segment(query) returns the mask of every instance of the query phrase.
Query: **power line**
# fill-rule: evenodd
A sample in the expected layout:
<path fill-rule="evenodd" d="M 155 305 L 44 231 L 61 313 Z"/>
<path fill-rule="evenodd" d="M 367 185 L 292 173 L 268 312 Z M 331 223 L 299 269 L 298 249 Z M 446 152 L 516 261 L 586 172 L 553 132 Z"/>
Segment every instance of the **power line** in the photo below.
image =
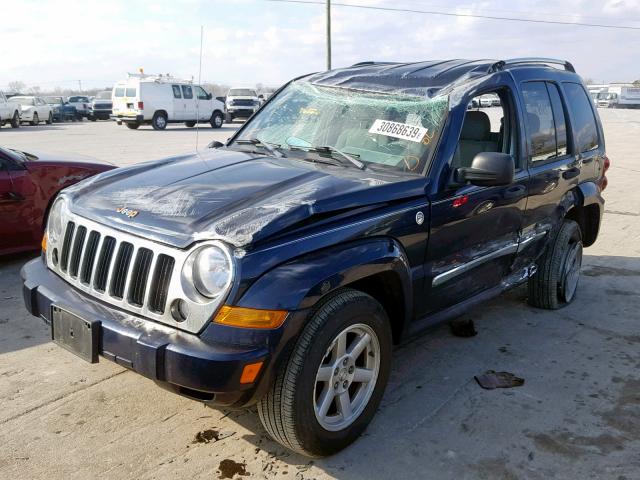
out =
<path fill-rule="evenodd" d="M 454 17 L 461 17 L 485 19 L 491 20 L 545 24 L 589 27 L 615 29 L 634 30 L 640 30 L 640 27 L 605 24 L 547 20 L 529 19 L 517 17 L 497 16 L 466 13 L 458 13 L 442 11 L 399 8 L 376 6 L 370 6 L 333 2 L 331 5 L 345 7 L 384 11 L 401 12 Z M 265 0 L 270 2 L 289 3 L 316 5 L 325 5 L 325 1 L 313 0 Z"/>

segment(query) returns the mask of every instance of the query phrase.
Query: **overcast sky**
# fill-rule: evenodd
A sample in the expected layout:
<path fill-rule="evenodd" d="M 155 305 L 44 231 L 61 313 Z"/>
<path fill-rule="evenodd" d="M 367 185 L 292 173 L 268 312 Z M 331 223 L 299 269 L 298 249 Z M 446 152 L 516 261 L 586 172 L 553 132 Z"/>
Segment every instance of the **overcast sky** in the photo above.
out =
<path fill-rule="evenodd" d="M 185 78 L 198 77 L 200 26 L 204 25 L 203 81 L 241 85 L 265 84 L 276 86 L 295 76 L 325 68 L 324 6 L 249 0 L 21 0 L 3 3 L 0 25 L 0 89 L 15 80 L 46 89 L 76 87 L 80 79 L 84 88 L 108 86 L 142 66 L 146 73 L 168 73 Z M 347 66 L 362 60 L 409 61 L 452 58 L 503 58 L 525 56 L 546 56 L 566 58 L 573 62 L 581 75 L 600 81 L 628 81 L 640 78 L 640 30 L 620 30 L 512 22 L 400 12 L 377 11 L 333 6 L 333 67 Z M 488 15 L 623 25 L 640 27 L 640 0 L 544 0 L 536 1 L 502 0 L 478 2 L 435 0 L 341 0 L 346 3 Z"/>

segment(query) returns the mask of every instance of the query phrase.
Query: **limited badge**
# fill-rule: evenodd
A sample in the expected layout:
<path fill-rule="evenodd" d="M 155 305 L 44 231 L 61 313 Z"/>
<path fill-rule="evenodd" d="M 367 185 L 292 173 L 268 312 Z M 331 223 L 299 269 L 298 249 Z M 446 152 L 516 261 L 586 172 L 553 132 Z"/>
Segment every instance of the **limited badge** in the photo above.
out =
<path fill-rule="evenodd" d="M 415 218 L 416 222 L 418 225 L 422 225 L 424 222 L 424 215 L 422 211 L 418 211 Z"/>
<path fill-rule="evenodd" d="M 139 214 L 139 212 L 140 211 L 131 209 L 124 207 L 117 207 L 116 212 L 126 216 L 129 218 L 133 218 Z"/>

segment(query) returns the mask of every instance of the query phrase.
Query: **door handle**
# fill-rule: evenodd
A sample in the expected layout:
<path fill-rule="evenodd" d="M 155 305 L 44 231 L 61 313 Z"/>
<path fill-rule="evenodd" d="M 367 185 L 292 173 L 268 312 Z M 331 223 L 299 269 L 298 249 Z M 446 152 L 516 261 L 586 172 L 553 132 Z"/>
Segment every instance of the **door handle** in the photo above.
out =
<path fill-rule="evenodd" d="M 577 177 L 580 173 L 580 168 L 576 167 L 574 167 L 567 170 L 566 170 L 562 173 L 562 177 L 567 180 L 570 179 Z"/>
<path fill-rule="evenodd" d="M 526 187 L 523 185 L 516 185 L 506 189 L 504 196 L 505 199 L 512 199 L 521 197 L 525 195 L 526 191 Z"/>

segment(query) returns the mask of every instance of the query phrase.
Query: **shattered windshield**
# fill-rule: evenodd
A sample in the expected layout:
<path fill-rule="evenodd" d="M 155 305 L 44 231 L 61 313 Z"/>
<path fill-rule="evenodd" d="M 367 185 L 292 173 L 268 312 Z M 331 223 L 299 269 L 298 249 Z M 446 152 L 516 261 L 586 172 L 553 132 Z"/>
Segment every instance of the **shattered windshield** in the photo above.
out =
<path fill-rule="evenodd" d="M 303 80 L 291 84 L 273 99 L 256 115 L 235 140 L 239 144 L 253 140 L 275 147 L 291 156 L 293 152 L 337 152 L 355 158 L 367 166 L 379 166 L 400 171 L 421 172 L 430 157 L 446 115 L 449 97 L 443 96 L 432 99 L 404 94 L 387 94 L 313 85 Z"/>

